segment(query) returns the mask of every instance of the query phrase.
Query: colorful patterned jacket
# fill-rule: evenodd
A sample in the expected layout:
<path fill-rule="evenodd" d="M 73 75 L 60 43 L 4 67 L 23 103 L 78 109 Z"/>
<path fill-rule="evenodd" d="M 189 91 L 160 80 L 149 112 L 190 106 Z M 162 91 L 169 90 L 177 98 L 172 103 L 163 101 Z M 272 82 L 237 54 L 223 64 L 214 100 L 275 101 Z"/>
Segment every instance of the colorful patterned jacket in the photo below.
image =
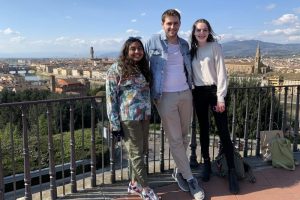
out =
<path fill-rule="evenodd" d="M 109 69 L 107 73 L 106 82 L 106 91 L 107 113 L 111 127 L 113 131 L 117 131 L 121 129 L 120 123 L 121 121 L 134 120 L 141 120 L 150 119 L 151 111 L 151 107 L 150 92 L 149 83 L 147 83 L 145 78 L 142 74 L 134 76 L 130 76 L 129 78 L 122 78 L 120 70 L 118 63 L 114 63 Z"/>

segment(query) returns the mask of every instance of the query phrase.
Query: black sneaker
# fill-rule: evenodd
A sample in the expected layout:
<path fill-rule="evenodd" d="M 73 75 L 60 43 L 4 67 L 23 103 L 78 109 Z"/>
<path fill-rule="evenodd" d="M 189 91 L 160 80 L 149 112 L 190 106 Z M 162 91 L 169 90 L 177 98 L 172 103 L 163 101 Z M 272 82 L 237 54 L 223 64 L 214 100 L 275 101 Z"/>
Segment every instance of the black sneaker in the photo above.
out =
<path fill-rule="evenodd" d="M 209 158 L 208 160 L 204 160 L 204 165 L 202 175 L 202 181 L 207 182 L 210 180 L 210 175 L 212 171 L 211 168 L 211 163 Z"/>
<path fill-rule="evenodd" d="M 186 179 L 183 178 L 182 174 L 178 172 L 177 168 L 175 168 L 172 174 L 172 176 L 176 182 L 177 182 L 179 187 L 182 191 L 187 192 L 190 190 L 187 182 Z"/>
<path fill-rule="evenodd" d="M 201 186 L 198 185 L 198 182 L 196 178 L 191 179 L 193 180 L 188 181 L 188 185 L 190 190 L 190 192 L 195 199 L 198 200 L 203 200 L 205 198 L 205 194 L 203 189 L 199 187 Z"/>

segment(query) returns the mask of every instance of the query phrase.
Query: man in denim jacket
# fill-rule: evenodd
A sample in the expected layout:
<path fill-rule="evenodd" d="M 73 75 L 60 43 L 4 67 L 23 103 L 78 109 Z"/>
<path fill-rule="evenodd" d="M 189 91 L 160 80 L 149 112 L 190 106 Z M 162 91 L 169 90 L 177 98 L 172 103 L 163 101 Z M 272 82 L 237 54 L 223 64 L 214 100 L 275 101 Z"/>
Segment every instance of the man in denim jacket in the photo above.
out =
<path fill-rule="evenodd" d="M 189 142 L 188 136 L 191 120 L 193 107 L 192 106 L 192 92 L 191 94 L 192 85 L 191 62 L 188 43 L 177 35 L 180 27 L 180 16 L 179 12 L 173 9 L 169 9 L 162 14 L 162 27 L 164 31 L 160 34 L 155 35 L 146 42 L 145 46 L 145 50 L 148 56 L 153 80 L 151 90 L 151 96 L 156 106 L 162 121 L 163 126 L 170 145 L 170 149 L 176 165 L 173 175 L 182 191 L 190 191 L 190 192 L 196 200 L 200 199 L 204 199 L 204 192 L 199 186 L 196 178 L 193 177 L 186 152 Z"/>

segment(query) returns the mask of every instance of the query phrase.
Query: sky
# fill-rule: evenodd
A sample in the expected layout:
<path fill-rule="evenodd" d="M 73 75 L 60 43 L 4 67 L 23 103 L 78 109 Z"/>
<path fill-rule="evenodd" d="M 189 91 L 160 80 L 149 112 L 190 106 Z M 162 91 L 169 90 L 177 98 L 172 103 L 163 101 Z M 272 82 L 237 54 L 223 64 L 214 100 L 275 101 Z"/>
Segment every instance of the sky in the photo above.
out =
<path fill-rule="evenodd" d="M 89 57 L 90 47 L 93 46 L 96 58 L 108 52 L 119 52 L 125 40 L 130 36 L 141 36 L 144 43 L 151 35 L 162 32 L 161 21 L 161 15 L 166 9 L 173 8 L 178 10 L 181 14 L 180 36 L 188 40 L 191 32 L 192 23 L 201 17 L 208 20 L 221 43 L 236 40 L 247 40 L 252 39 L 275 43 L 300 43 L 300 0 L 213 0 L 209 1 L 195 0 L 91 0 L 0 0 L 0 57 Z"/>

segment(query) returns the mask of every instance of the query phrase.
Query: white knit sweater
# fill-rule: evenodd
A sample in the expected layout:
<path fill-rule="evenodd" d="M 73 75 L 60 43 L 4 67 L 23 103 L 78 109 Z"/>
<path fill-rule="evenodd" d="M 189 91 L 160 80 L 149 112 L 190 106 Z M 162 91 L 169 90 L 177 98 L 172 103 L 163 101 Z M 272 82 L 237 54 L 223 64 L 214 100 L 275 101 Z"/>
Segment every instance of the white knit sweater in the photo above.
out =
<path fill-rule="evenodd" d="M 194 83 L 197 86 L 202 86 L 217 85 L 217 94 L 218 102 L 224 102 L 224 99 L 227 93 L 228 83 L 227 76 L 222 49 L 221 50 L 221 45 L 216 42 L 209 42 L 204 46 L 198 47 L 197 53 L 192 62 L 192 66 Z"/>

